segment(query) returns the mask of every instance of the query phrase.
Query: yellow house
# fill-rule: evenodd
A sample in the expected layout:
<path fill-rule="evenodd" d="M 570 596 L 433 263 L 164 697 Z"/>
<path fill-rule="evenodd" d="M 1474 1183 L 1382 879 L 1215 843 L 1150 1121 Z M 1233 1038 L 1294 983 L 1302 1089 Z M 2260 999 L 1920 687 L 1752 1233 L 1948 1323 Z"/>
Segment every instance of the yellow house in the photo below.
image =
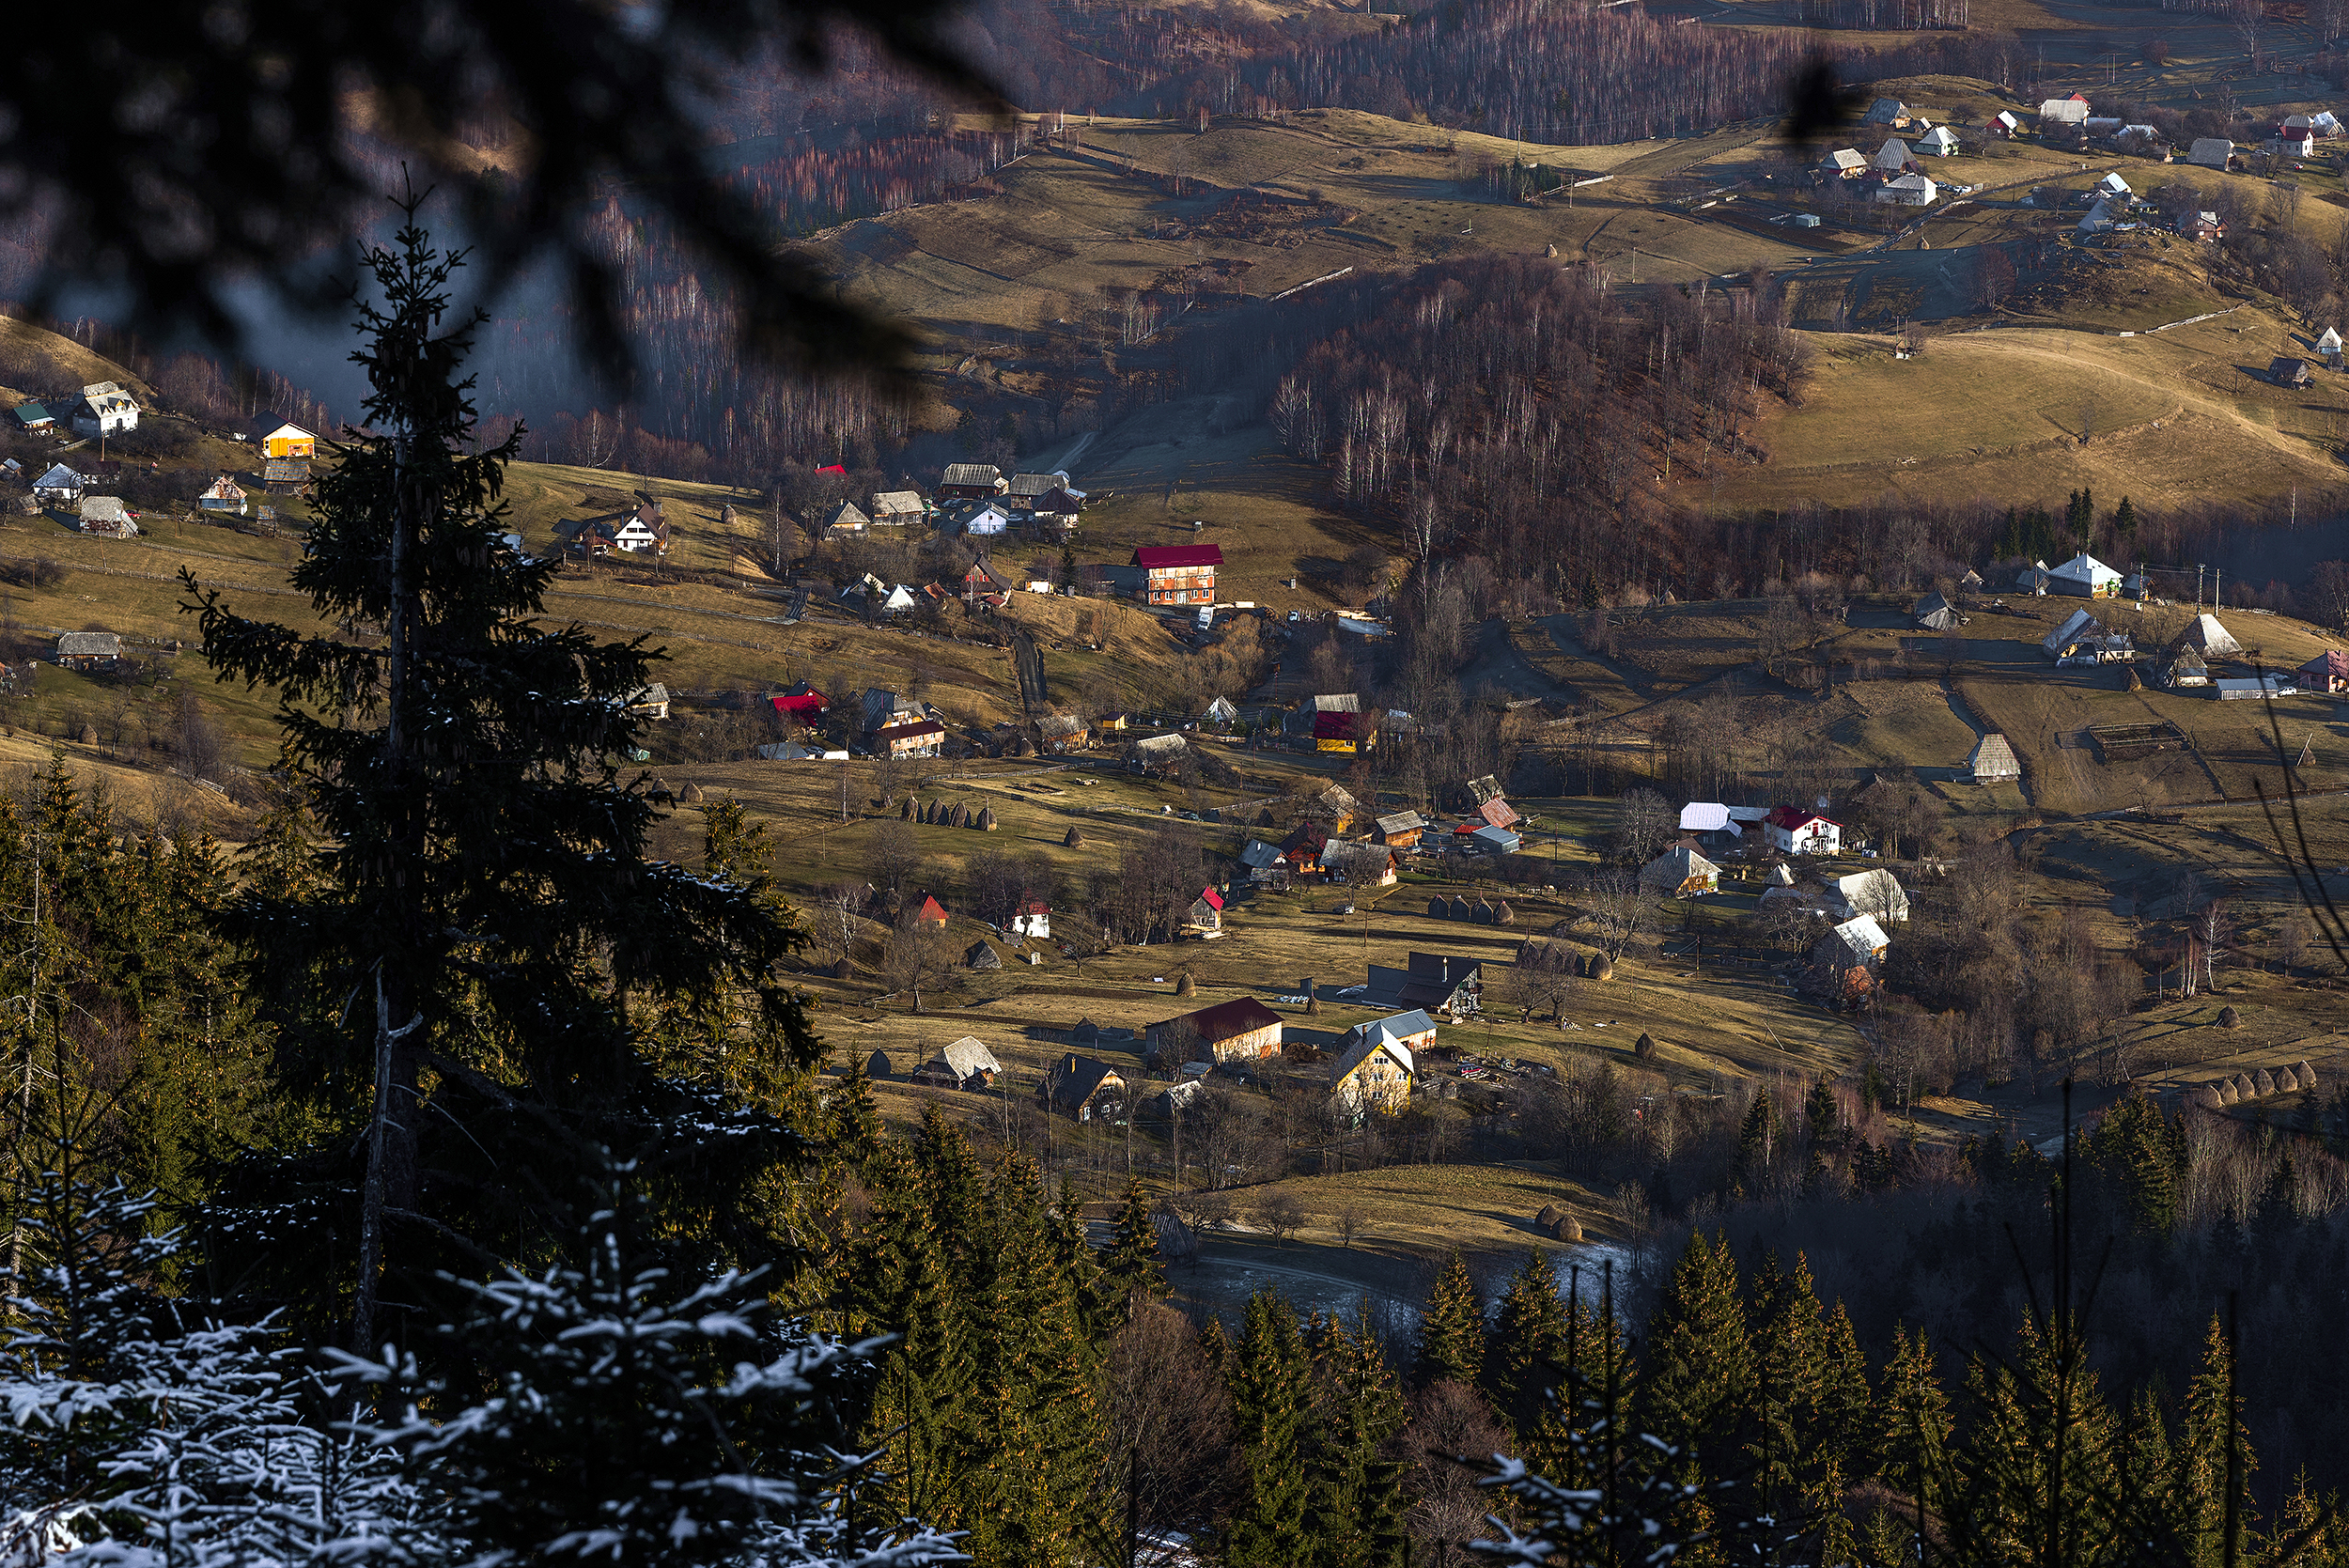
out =
<path fill-rule="evenodd" d="M 266 458 L 314 458 L 316 436 L 293 424 L 288 423 L 280 426 L 263 438 L 262 445 Z"/>
<path fill-rule="evenodd" d="M 1357 1027 L 1350 1047 L 1332 1063 L 1330 1095 L 1334 1104 L 1358 1115 L 1366 1110 L 1393 1114 L 1407 1109 L 1414 1065 L 1412 1048 L 1405 1043 L 1406 1034 L 1423 1043 L 1432 1042 L 1435 1027 L 1421 1015 L 1406 1015 Z M 1407 1018 L 1426 1023 L 1422 1033 Z"/>

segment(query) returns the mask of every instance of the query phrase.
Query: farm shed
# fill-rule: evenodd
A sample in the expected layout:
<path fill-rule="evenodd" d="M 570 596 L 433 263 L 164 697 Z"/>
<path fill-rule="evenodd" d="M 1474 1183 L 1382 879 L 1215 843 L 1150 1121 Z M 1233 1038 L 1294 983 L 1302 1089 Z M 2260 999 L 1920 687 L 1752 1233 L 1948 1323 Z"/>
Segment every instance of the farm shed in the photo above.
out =
<path fill-rule="evenodd" d="M 65 633 L 59 636 L 54 661 L 62 668 L 85 671 L 114 663 L 121 658 L 120 636 L 110 632 L 81 631 Z"/>
<path fill-rule="evenodd" d="M 975 463 L 953 463 L 945 466 L 938 490 L 939 496 L 987 500 L 1008 489 L 1008 482 L 995 465 Z"/>
<path fill-rule="evenodd" d="M 2315 351 L 2321 355 L 2332 356 L 2342 353 L 2342 339 L 2337 328 L 2328 326 L 2316 341 Z"/>
<path fill-rule="evenodd" d="M 1981 737 L 1968 758 L 1968 766 L 1973 781 L 1978 784 L 2020 778 L 2019 763 L 2006 737 L 1999 733 L 1990 733 Z"/>
<path fill-rule="evenodd" d="M 79 503 L 79 523 L 81 532 L 99 536 L 124 538 L 134 536 L 138 532 L 137 525 L 120 499 L 114 496 L 85 496 Z"/>
<path fill-rule="evenodd" d="M 2234 151 L 2234 145 L 2231 140 L 2223 138 L 2197 138 L 2190 146 L 2186 161 L 2190 164 L 2219 170 L 2225 170 Z"/>
<path fill-rule="evenodd" d="M 1427 826 L 1425 819 L 1416 811 L 1407 810 L 1375 817 L 1374 827 L 1380 842 L 1392 847 L 1408 847 L 1416 846 Z"/>
<path fill-rule="evenodd" d="M 2305 359 L 2295 355 L 2275 357 L 2268 370 L 2268 379 L 2273 384 L 2290 388 L 2301 388 L 2307 386 L 2310 380 L 2310 366 Z"/>
<path fill-rule="evenodd" d="M 1912 620 L 1919 629 L 1941 631 L 1952 629 L 1959 624 L 1958 613 L 1940 593 L 1935 592 L 1922 597 L 1912 608 Z"/>
<path fill-rule="evenodd" d="M 914 1081 L 964 1090 L 984 1090 L 1003 1069 L 987 1047 L 973 1036 L 965 1036 L 952 1043 L 910 1075 Z"/>
<path fill-rule="evenodd" d="M 2172 656 L 2163 678 L 2164 687 L 2171 690 L 2207 686 L 2210 678 L 2205 660 L 2194 647 L 2181 647 Z"/>
<path fill-rule="evenodd" d="M 2205 613 L 2200 614 L 2179 636 L 2176 646 L 2197 650 L 2206 658 L 2241 655 L 2241 644 L 2214 614 Z"/>
<path fill-rule="evenodd" d="M 2296 689 L 2290 675 L 2279 673 L 2255 677 L 2219 679 L 2212 683 L 2216 697 L 2221 701 L 2263 700 L 2296 694 Z"/>
<path fill-rule="evenodd" d="M 1912 117 L 1909 108 L 1898 99 L 1880 97 L 1875 100 L 1863 118 L 1862 124 L 1900 128 L 1907 125 Z"/>
<path fill-rule="evenodd" d="M 2089 116 L 2090 106 L 2086 99 L 2077 93 L 2066 98 L 2043 101 L 2037 114 L 2044 129 L 2048 126 L 2082 126 Z"/>
<path fill-rule="evenodd" d="M 1847 147 L 1831 151 L 1823 158 L 1819 166 L 1822 172 L 1839 179 L 1853 179 L 1864 174 L 1870 164 L 1867 157 L 1856 149 Z"/>
<path fill-rule="evenodd" d="M 877 526 L 902 526 L 921 520 L 926 516 L 926 506 L 921 494 L 914 490 L 874 492 L 868 515 L 871 524 Z"/>

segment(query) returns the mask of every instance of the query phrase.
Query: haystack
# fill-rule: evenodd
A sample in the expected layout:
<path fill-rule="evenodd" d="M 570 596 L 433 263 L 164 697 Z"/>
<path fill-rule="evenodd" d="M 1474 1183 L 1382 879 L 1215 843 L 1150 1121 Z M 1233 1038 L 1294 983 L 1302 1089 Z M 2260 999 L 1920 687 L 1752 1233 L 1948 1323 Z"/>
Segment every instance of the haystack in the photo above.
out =
<path fill-rule="evenodd" d="M 1428 910 L 1429 918 L 1441 920 L 1450 918 L 1450 908 L 1448 900 L 1439 895 L 1429 900 Z"/>
<path fill-rule="evenodd" d="M 701 802 L 705 798 L 705 793 L 697 784 L 689 783 L 681 790 L 678 797 L 681 801 L 689 804 Z"/>
<path fill-rule="evenodd" d="M 1084 842 L 1084 836 L 1081 829 L 1072 826 L 1066 831 L 1064 837 L 1064 846 L 1072 848 L 1081 847 Z"/>
<path fill-rule="evenodd" d="M 2231 1105 L 2239 1101 L 2240 1095 L 2232 1079 L 2221 1079 L 2217 1088 L 2217 1097 L 2222 1105 Z"/>
<path fill-rule="evenodd" d="M 2280 1093 L 2295 1093 L 2299 1087 L 2295 1072 L 2291 1066 L 2285 1066 L 2275 1073 L 2276 1092 Z"/>
<path fill-rule="evenodd" d="M 1480 898 L 1470 909 L 1470 918 L 1472 923 L 1482 924 L 1489 924 L 1493 923 L 1493 912 L 1490 905 Z"/>
<path fill-rule="evenodd" d="M 2219 1093 L 2211 1085 L 2205 1084 L 2197 1087 L 2192 1093 L 2193 1102 L 2203 1109 L 2214 1110 L 2219 1109 L 2222 1103 Z"/>
<path fill-rule="evenodd" d="M 1473 916 L 1472 907 L 1464 895 L 1453 899 L 1451 909 L 1451 918 L 1463 921 L 1472 920 Z"/>
<path fill-rule="evenodd" d="M 990 807 L 982 809 L 974 825 L 979 831 L 990 832 L 998 831 L 998 819 Z"/>
<path fill-rule="evenodd" d="M 1533 1222 L 1536 1229 L 1547 1234 L 1553 1234 L 1560 1220 L 1565 1217 L 1565 1210 L 1555 1204 L 1546 1204 L 1535 1215 Z"/>
<path fill-rule="evenodd" d="M 2271 1096 L 2278 1092 L 2278 1085 L 2273 1074 L 2263 1067 L 2254 1075 L 2254 1093 L 2260 1097 Z"/>
<path fill-rule="evenodd" d="M 2257 1086 L 2248 1074 L 2239 1073 L 2232 1081 L 2236 1090 L 2238 1100 L 2248 1100 L 2258 1097 Z"/>
<path fill-rule="evenodd" d="M 1178 976 L 1175 986 L 1174 994 L 1178 997 L 1188 997 L 1195 994 L 1196 985 L 1193 976 L 1186 971 Z"/>
<path fill-rule="evenodd" d="M 1583 1229 L 1570 1205 L 1561 1205 L 1561 1217 L 1554 1231 L 1559 1240 L 1570 1243 L 1580 1243 L 1583 1238 Z"/>
<path fill-rule="evenodd" d="M 966 964 L 970 969 L 982 970 L 1002 969 L 1002 958 L 993 947 L 983 939 L 974 943 L 965 955 Z"/>
<path fill-rule="evenodd" d="M 900 815 L 901 820 L 913 820 L 916 815 L 916 804 L 912 797 L 908 797 L 901 805 Z"/>
<path fill-rule="evenodd" d="M 1513 911 L 1505 901 L 1496 901 L 1493 907 L 1493 920 L 1496 924 L 1513 924 L 1515 917 Z"/>
<path fill-rule="evenodd" d="M 876 1049 L 869 1058 L 866 1066 L 867 1077 L 876 1081 L 887 1081 L 892 1076 L 892 1065 L 885 1052 Z"/>
<path fill-rule="evenodd" d="M 2318 1087 L 2318 1079 L 2312 1065 L 2305 1059 L 2297 1065 L 2296 1074 L 2300 1089 L 2305 1092 L 2314 1092 Z"/>
<path fill-rule="evenodd" d="M 1600 953 L 1593 955 L 1587 971 L 1590 979 L 1602 981 L 1610 979 L 1614 969 L 1613 961 L 1607 954 Z"/>

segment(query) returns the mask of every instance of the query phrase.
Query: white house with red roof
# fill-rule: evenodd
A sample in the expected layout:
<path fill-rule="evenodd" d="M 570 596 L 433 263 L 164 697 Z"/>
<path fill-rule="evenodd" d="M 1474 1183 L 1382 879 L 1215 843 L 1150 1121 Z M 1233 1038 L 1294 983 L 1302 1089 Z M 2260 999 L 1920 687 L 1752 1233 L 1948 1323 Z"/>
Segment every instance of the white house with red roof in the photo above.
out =
<path fill-rule="evenodd" d="M 1839 847 L 1842 824 L 1816 812 L 1792 806 L 1780 806 L 1765 819 L 1765 832 L 1771 846 L 1788 854 L 1834 854 Z"/>

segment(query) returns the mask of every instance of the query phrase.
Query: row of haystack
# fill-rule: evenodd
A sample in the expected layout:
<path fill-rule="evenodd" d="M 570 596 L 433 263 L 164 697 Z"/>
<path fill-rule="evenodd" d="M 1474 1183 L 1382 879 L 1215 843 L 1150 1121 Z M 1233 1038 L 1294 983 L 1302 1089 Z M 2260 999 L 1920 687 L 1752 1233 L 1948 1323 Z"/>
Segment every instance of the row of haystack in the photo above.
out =
<path fill-rule="evenodd" d="M 1501 900 L 1487 901 L 1481 897 L 1472 904 L 1464 897 L 1445 898 L 1439 895 L 1429 900 L 1428 914 L 1431 919 L 1462 921 L 1486 924 L 1513 924 L 1516 918 L 1508 904 Z"/>
<path fill-rule="evenodd" d="M 2279 1094 L 2305 1091 L 2314 1092 L 2318 1085 L 2317 1075 L 2306 1060 L 2296 1065 L 2271 1071 L 2263 1068 L 2254 1073 L 2239 1073 L 2234 1077 L 2201 1085 L 2193 1093 L 2198 1103 L 2209 1110 Z"/>
<path fill-rule="evenodd" d="M 962 802 L 948 803 L 936 800 L 925 802 L 909 798 L 901 809 L 901 819 L 921 823 L 989 831 L 997 831 L 998 821 L 990 807 L 973 812 Z"/>
<path fill-rule="evenodd" d="M 1579 1243 L 1583 1238 L 1582 1227 L 1569 1205 L 1547 1204 L 1533 1218 L 1534 1228 L 1542 1234 L 1568 1243 Z"/>

